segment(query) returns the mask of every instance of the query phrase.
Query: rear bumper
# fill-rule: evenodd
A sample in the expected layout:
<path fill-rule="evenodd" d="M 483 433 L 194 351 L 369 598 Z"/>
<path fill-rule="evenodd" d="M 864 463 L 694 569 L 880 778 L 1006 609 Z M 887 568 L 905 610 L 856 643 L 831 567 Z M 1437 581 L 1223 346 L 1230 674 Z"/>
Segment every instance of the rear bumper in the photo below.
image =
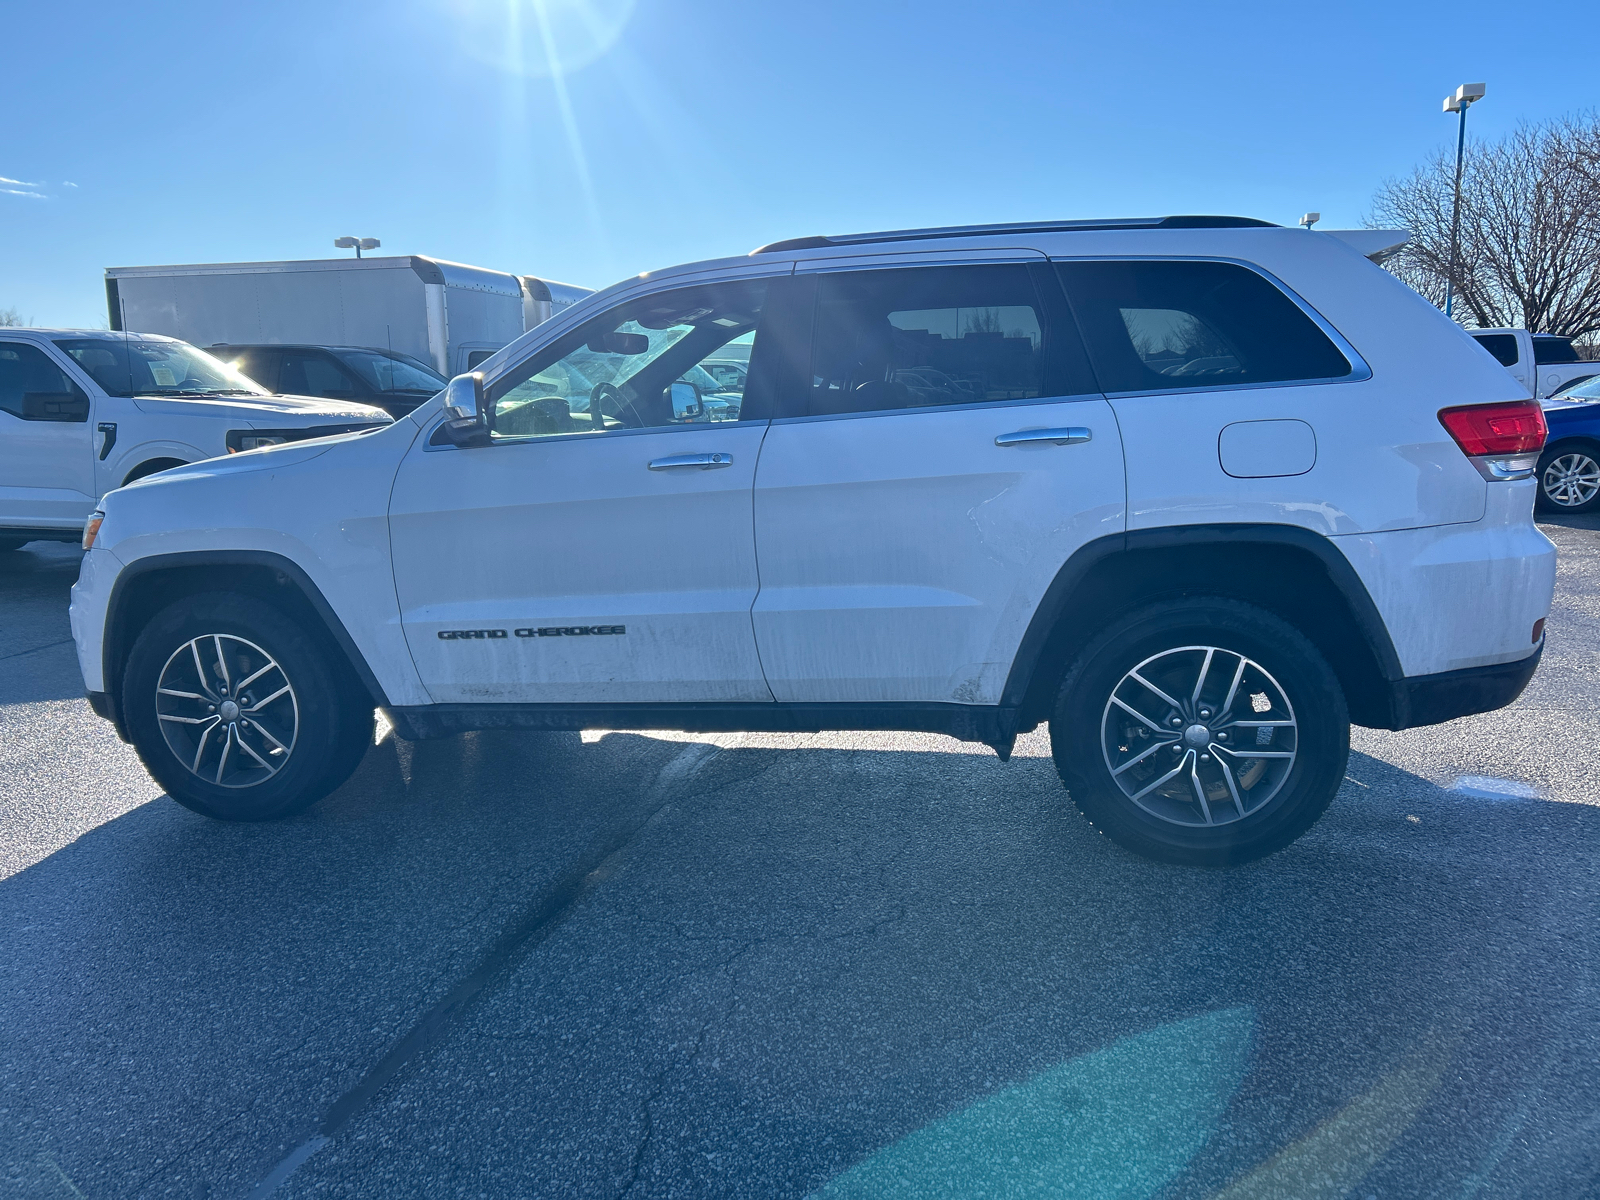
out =
<path fill-rule="evenodd" d="M 1428 675 L 1408 677 L 1390 682 L 1390 721 L 1386 727 L 1393 731 L 1442 723 L 1456 718 L 1495 710 L 1509 705 L 1520 696 L 1538 667 L 1544 649 L 1542 641 L 1539 649 L 1524 659 L 1494 665 L 1474 667 Z"/>

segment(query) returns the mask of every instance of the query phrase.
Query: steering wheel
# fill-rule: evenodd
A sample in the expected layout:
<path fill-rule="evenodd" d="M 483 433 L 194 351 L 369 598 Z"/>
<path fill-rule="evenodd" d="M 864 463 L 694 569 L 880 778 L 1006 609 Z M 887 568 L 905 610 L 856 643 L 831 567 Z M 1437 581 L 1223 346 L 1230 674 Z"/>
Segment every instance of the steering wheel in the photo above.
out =
<path fill-rule="evenodd" d="M 603 421 L 595 421 L 596 415 L 602 417 L 614 417 L 629 427 L 637 427 L 643 424 L 636 413 L 632 413 L 632 403 L 623 398 L 619 390 L 610 382 L 603 382 L 595 385 L 590 394 L 590 413 L 591 421 L 597 430 L 603 428 Z M 624 409 L 629 410 L 634 419 L 630 422 L 624 415 Z"/>

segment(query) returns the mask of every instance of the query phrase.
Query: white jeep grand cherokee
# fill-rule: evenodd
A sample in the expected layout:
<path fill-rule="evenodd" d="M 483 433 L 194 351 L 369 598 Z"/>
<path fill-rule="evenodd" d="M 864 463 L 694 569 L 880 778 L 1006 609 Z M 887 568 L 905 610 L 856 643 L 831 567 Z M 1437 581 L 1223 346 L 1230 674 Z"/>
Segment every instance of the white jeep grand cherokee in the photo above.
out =
<path fill-rule="evenodd" d="M 103 494 L 126 483 L 172 467 L 245 449 L 389 424 L 388 414 L 372 406 L 273 394 L 231 368 L 182 341 L 156 335 L 86 330 L 0 328 L 0 551 L 8 551 L 34 540 L 79 541 L 86 520 Z"/>
<path fill-rule="evenodd" d="M 1342 782 L 1350 722 L 1396 730 L 1505 706 L 1537 666 L 1554 580 L 1554 548 L 1532 525 L 1533 467 L 1545 433 L 1539 408 L 1468 335 L 1338 237 L 1234 218 L 1189 218 L 924 230 L 779 242 L 749 255 L 642 275 L 589 298 L 516 341 L 411 415 L 374 434 L 259 451 L 167 472 L 111 494 L 73 596 L 73 625 L 89 696 L 181 804 L 226 820 L 274 818 L 303 808 L 345 780 L 372 741 L 375 706 L 409 739 L 473 729 L 924 730 L 985 743 L 1006 759 L 1017 734 L 1049 721 L 1056 765 L 1077 806 L 1105 834 L 1142 855 L 1197 864 L 1246 861 L 1285 845 L 1314 823 Z M 709 393 L 701 363 L 749 354 L 741 391 Z"/>

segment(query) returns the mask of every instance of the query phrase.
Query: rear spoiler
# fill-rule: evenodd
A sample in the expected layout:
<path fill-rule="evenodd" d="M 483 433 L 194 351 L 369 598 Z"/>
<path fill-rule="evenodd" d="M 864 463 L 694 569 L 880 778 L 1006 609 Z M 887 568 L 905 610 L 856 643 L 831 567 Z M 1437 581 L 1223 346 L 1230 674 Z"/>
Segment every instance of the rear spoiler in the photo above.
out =
<path fill-rule="evenodd" d="M 1404 229 L 1355 229 L 1351 230 L 1329 230 L 1321 231 L 1344 242 L 1372 261 L 1380 264 L 1400 250 L 1411 239 L 1411 231 Z"/>

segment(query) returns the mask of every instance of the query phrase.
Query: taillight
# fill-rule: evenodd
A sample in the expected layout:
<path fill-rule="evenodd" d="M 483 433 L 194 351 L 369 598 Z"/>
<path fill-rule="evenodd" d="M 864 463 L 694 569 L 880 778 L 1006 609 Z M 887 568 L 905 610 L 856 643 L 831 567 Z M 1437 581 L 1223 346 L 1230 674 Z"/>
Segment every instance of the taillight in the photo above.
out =
<path fill-rule="evenodd" d="M 1547 438 L 1547 428 L 1542 409 L 1536 401 L 1526 400 L 1510 402 L 1452 407 L 1441 410 L 1438 415 L 1441 422 L 1468 457 L 1538 454 Z"/>

